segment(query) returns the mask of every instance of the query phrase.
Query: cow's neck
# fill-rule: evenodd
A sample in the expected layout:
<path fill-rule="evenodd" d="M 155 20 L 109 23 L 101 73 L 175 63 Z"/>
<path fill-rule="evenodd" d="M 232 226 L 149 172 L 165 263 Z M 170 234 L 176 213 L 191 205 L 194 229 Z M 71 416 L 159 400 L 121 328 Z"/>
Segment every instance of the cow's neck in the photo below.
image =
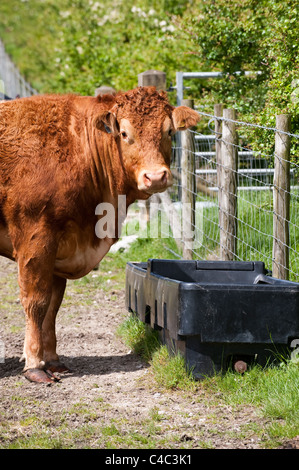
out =
<path fill-rule="evenodd" d="M 101 134 L 95 129 L 93 131 L 93 135 L 89 140 L 91 162 L 90 169 L 93 188 L 97 197 L 103 201 L 107 200 L 116 199 L 119 194 L 125 194 L 126 190 L 126 179 L 124 170 L 119 155 L 117 146 L 113 137 L 109 135 Z"/>
<path fill-rule="evenodd" d="M 126 212 L 130 204 L 139 199 L 144 199 L 145 195 L 132 187 L 131 186 L 122 163 L 120 150 L 113 136 L 101 133 L 93 127 L 91 135 L 87 135 L 87 139 L 89 148 L 89 157 L 91 160 L 88 165 L 91 178 L 92 196 L 95 207 L 102 202 L 112 203 L 116 214 L 117 220 L 123 219 L 117 215 L 119 210 L 123 213 L 124 207 Z M 125 197 L 125 201 L 121 197 Z"/>

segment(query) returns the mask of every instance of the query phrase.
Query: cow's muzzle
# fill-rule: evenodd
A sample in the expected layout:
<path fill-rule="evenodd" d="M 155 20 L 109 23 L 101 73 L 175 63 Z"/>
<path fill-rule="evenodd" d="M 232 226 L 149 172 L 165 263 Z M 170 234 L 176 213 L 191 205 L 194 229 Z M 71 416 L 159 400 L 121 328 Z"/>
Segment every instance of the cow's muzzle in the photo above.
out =
<path fill-rule="evenodd" d="M 170 170 L 165 167 L 157 171 L 153 171 L 147 170 L 143 171 L 139 174 L 138 181 L 138 189 L 145 192 L 152 193 L 161 192 L 165 190 L 173 184 L 173 179 Z"/>

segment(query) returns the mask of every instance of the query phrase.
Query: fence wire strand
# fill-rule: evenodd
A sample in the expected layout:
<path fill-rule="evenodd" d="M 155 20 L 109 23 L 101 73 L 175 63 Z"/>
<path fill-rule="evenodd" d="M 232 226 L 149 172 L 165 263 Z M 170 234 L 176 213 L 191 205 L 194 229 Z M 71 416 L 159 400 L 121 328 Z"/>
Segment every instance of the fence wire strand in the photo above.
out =
<path fill-rule="evenodd" d="M 212 118 L 209 122 L 216 119 L 220 121 L 224 121 L 234 123 L 238 125 L 241 125 L 266 130 L 277 132 L 281 134 L 287 135 L 291 137 L 299 138 L 299 134 L 294 134 L 280 130 L 276 128 L 264 126 L 252 123 L 224 118 L 225 117 L 220 117 L 207 113 L 201 112 L 200 110 L 199 115 L 204 116 Z"/>
<path fill-rule="evenodd" d="M 236 251 L 231 253 L 236 260 L 247 261 L 264 261 L 267 268 L 271 270 L 274 261 L 273 256 L 273 239 L 278 240 L 282 245 L 286 243 L 273 235 L 273 218 L 276 214 L 273 207 L 274 171 L 274 164 L 275 152 L 251 151 L 250 146 L 238 145 L 224 142 L 228 145 L 233 145 L 239 154 L 237 170 L 229 169 L 237 174 L 237 213 L 232 216 L 237 224 L 236 243 Z M 220 232 L 223 228 L 219 221 L 219 205 L 218 196 L 219 190 L 217 180 L 217 171 L 219 167 L 227 168 L 216 161 L 215 150 L 215 142 L 221 140 L 220 136 L 211 134 L 211 127 L 208 123 L 207 128 L 209 134 L 206 138 L 204 133 L 190 131 L 194 138 L 195 146 L 194 151 L 189 151 L 195 162 L 195 171 L 193 175 L 196 182 L 196 188 L 189 190 L 195 200 L 195 209 L 193 229 L 195 233 L 195 242 L 192 251 L 193 259 L 220 259 Z M 288 268 L 289 278 L 294 281 L 299 281 L 299 166 L 292 158 L 289 163 L 291 179 L 290 190 L 279 188 L 280 192 L 289 194 L 290 200 L 290 211 L 289 220 L 281 220 L 289 225 L 289 242 L 288 246 L 290 260 Z M 172 168 L 176 176 L 175 183 L 170 191 L 171 198 L 179 214 L 181 210 L 182 185 L 180 177 L 182 170 L 180 162 L 183 147 L 175 145 L 173 149 Z M 241 121 L 227 120 L 235 123 L 241 128 L 247 126 L 254 127 L 270 132 L 274 143 L 276 132 L 286 134 L 293 139 L 299 139 L 299 135 L 280 131 L 279 129 L 247 123 Z M 225 120 L 212 115 L 200 112 L 203 117 Z M 176 257 L 182 257 L 182 252 L 172 250 Z M 236 197 L 233 192 L 228 192 L 227 197 Z M 181 225 L 185 226 L 187 222 L 183 220 Z"/>

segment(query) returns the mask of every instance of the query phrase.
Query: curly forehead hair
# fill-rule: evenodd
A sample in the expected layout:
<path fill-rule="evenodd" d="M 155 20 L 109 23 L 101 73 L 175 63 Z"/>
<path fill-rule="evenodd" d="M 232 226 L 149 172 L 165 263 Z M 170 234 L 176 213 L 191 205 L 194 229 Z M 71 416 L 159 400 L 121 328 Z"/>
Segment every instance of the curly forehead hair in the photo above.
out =
<path fill-rule="evenodd" d="M 169 104 L 166 92 L 162 91 L 158 92 L 155 87 L 139 87 L 124 93 L 115 94 L 115 98 L 116 104 L 118 109 L 122 115 L 129 115 L 133 113 L 133 115 L 152 116 L 163 114 L 170 115 L 173 109 L 173 107 Z"/>

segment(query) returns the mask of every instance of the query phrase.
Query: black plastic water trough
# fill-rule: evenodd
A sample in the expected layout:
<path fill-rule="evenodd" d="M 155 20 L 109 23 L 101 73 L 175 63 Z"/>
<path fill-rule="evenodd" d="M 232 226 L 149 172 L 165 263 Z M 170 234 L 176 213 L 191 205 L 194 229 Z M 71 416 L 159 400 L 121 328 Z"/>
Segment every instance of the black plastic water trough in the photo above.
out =
<path fill-rule="evenodd" d="M 126 306 L 129 311 L 135 312 L 141 321 L 150 324 L 152 328 L 160 331 L 162 342 L 171 348 L 181 352 L 196 378 L 201 378 L 227 369 L 230 364 L 235 365 L 236 370 L 243 371 L 253 359 L 259 364 L 264 365 L 289 347 L 293 339 L 299 338 L 299 283 L 280 280 L 268 275 L 263 262 L 186 261 L 151 259 L 146 263 L 128 263 L 126 269 Z"/>

